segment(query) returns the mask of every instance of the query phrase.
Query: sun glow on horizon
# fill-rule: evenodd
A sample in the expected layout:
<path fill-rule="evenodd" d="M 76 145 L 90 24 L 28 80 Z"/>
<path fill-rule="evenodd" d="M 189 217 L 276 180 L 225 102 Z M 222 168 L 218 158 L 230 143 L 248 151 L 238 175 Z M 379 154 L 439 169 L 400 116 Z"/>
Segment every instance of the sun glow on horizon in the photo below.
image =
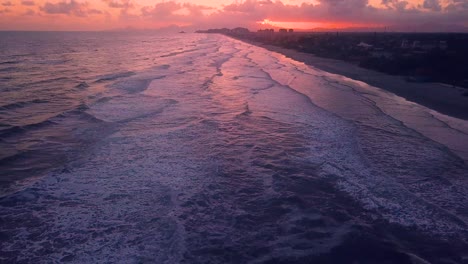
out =
<path fill-rule="evenodd" d="M 289 22 L 273 21 L 268 19 L 264 19 L 263 21 L 256 22 L 262 27 L 266 27 L 270 26 L 271 27 L 291 29 L 297 30 L 301 31 L 301 30 L 324 29 L 335 29 L 358 28 L 374 28 L 381 27 L 384 25 L 372 24 L 346 23 L 344 22 Z"/>
<path fill-rule="evenodd" d="M 288 22 L 272 21 L 268 19 L 266 19 L 258 23 L 262 25 L 263 26 L 271 26 L 275 27 L 296 29 L 303 30 L 324 27 L 325 23 L 315 22 Z"/>

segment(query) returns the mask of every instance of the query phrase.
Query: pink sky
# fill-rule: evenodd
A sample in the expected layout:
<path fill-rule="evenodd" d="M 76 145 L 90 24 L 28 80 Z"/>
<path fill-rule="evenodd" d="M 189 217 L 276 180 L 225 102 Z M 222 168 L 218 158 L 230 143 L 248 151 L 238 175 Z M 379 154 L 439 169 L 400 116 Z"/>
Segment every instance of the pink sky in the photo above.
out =
<path fill-rule="evenodd" d="M 185 26 L 192 29 L 203 29 L 215 27 L 229 27 L 244 26 L 253 30 L 271 25 L 299 29 L 328 28 L 348 28 L 385 27 L 396 30 L 457 31 L 468 31 L 468 0 L 317 0 L 311 1 L 289 0 L 224 0 L 181 1 L 133 0 L 0 0 L 0 30 L 104 30 L 129 28 L 146 29 L 160 28 L 172 25 Z"/>

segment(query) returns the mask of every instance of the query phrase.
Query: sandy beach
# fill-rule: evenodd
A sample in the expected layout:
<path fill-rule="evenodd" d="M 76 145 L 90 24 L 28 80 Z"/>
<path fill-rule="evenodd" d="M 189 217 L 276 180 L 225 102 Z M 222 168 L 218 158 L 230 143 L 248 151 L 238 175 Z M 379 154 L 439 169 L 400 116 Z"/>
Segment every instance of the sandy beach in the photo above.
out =
<path fill-rule="evenodd" d="M 468 120 L 468 96 L 464 95 L 467 91 L 467 89 L 452 86 L 440 83 L 419 83 L 406 81 L 403 76 L 394 76 L 363 68 L 344 61 L 320 57 L 307 53 L 300 52 L 293 50 L 271 45 L 266 45 L 258 42 L 239 39 L 248 43 L 262 47 L 272 51 L 280 53 L 288 57 L 324 71 L 345 76 L 353 79 L 358 80 L 383 89 L 393 93 L 406 99 L 424 106 L 446 115 L 466 120 Z"/>

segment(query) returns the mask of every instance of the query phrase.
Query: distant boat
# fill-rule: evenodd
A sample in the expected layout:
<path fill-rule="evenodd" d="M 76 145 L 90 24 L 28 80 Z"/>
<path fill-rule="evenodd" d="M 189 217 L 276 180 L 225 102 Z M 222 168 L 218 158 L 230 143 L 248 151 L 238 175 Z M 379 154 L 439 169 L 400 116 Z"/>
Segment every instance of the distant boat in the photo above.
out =
<path fill-rule="evenodd" d="M 181 31 L 178 33 L 187 33 L 185 31 Z"/>

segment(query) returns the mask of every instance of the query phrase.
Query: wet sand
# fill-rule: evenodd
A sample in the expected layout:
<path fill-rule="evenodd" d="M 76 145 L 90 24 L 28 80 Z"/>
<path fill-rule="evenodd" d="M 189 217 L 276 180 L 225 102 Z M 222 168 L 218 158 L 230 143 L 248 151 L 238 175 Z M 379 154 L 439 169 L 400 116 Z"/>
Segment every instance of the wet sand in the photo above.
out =
<path fill-rule="evenodd" d="M 403 76 L 394 76 L 363 68 L 348 62 L 333 59 L 318 57 L 312 54 L 300 52 L 293 50 L 271 45 L 266 45 L 258 42 L 241 39 L 240 40 L 262 47 L 272 51 L 280 53 L 288 57 L 324 71 L 345 76 L 353 79 L 358 80 L 383 89 L 393 93 L 406 99 L 424 106 L 446 115 L 466 120 L 468 120 L 468 96 L 464 96 L 463 93 L 468 93 L 468 89 L 448 85 L 439 83 L 419 83 L 406 81 Z"/>

